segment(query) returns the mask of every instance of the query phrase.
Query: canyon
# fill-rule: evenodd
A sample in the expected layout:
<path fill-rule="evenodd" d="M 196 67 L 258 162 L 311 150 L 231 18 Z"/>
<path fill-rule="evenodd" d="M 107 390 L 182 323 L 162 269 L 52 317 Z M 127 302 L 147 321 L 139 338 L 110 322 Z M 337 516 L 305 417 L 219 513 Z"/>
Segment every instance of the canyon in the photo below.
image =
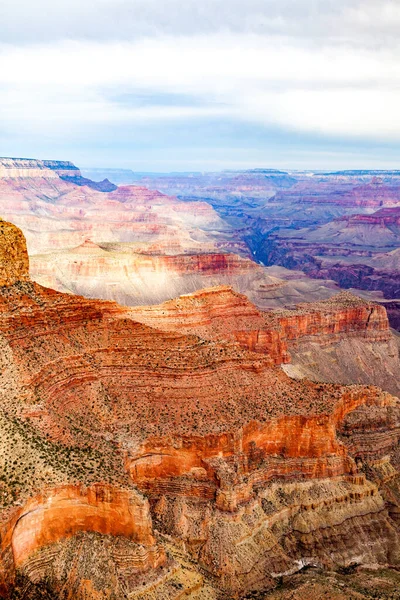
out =
<path fill-rule="evenodd" d="M 292 264 L 263 266 L 265 252 L 261 250 L 261 241 L 270 229 L 289 222 L 273 197 L 300 186 L 295 177 L 273 170 L 190 177 L 191 190 L 185 188 L 186 177 L 178 177 L 179 185 L 173 192 L 192 192 L 192 198 L 168 196 L 151 188 L 160 182 L 145 178 L 146 187 L 135 185 L 110 186 L 107 176 L 98 184 L 83 176 L 78 168 L 66 161 L 44 161 L 21 159 L 1 159 L 0 204 L 2 216 L 18 225 L 26 234 L 32 276 L 37 282 L 61 291 L 82 294 L 89 297 L 114 300 L 127 305 L 154 304 L 213 285 L 232 285 L 236 291 L 248 294 L 251 300 L 261 308 L 273 308 L 329 298 L 340 289 L 334 278 L 334 271 L 322 272 L 319 278 L 314 271 L 306 272 L 301 263 L 295 272 Z M 362 293 L 355 278 L 347 287 L 374 300 L 383 301 L 377 286 Z M 392 323 L 396 326 L 397 304 L 393 293 L 387 306 Z M 197 195 L 193 193 L 193 186 L 200 186 L 203 180 L 213 184 L 212 188 L 197 189 Z M 295 211 L 295 219 L 308 214 L 303 205 Z M 213 188 L 215 197 L 202 200 L 199 194 L 210 194 Z M 396 255 L 388 258 L 396 263 Z M 171 185 L 171 178 L 163 178 Z"/>
<path fill-rule="evenodd" d="M 245 240 L 257 260 L 267 266 L 278 265 L 290 269 L 300 270 L 308 276 L 320 280 L 334 280 L 341 288 L 373 292 L 371 299 L 381 301 L 387 308 L 392 326 L 398 329 L 400 309 L 399 215 L 400 207 L 400 171 L 341 171 L 329 173 L 313 172 L 285 172 L 255 169 L 246 171 L 208 174 L 165 175 L 140 174 L 124 179 L 169 194 L 173 194 L 185 201 L 201 200 L 210 203 L 221 217 L 237 229 L 239 237 Z"/>
<path fill-rule="evenodd" d="M 0 158 L 0 310 L 0 596 L 8 600 L 125 600 L 208 600 L 329 597 L 394 598 L 400 582 L 400 367 L 399 306 L 400 174 L 396 172 L 288 173 L 269 169 L 185 174 L 138 174 L 127 171 L 81 171 L 69 161 Z"/>
<path fill-rule="evenodd" d="M 360 383 L 376 385 L 396 395 L 400 395 L 400 383 L 398 375 L 400 371 L 399 346 L 397 337 L 391 333 L 385 309 L 381 306 L 361 299 L 347 292 L 342 292 L 327 300 L 311 303 L 298 303 L 294 309 L 276 309 L 272 311 L 262 311 L 249 301 L 246 295 L 237 293 L 229 286 L 218 286 L 180 297 L 159 305 L 133 308 L 130 313 L 134 319 L 150 326 L 165 330 L 197 335 L 204 339 L 233 340 L 243 348 L 268 356 L 273 364 L 283 366 L 284 370 L 294 378 L 308 378 L 314 380 L 347 384 Z"/>
<path fill-rule="evenodd" d="M 188 202 L 137 185 L 115 186 L 110 190 L 106 178 L 98 184 L 82 176 L 81 171 L 70 162 L 17 159 L 0 159 L 0 205 L 2 217 L 20 226 L 26 236 L 32 278 L 41 284 L 62 291 L 115 301 L 128 305 L 154 304 L 213 285 L 232 285 L 237 291 L 246 293 L 260 308 L 281 306 L 297 301 L 318 300 L 329 297 L 338 291 L 338 286 L 331 280 L 313 280 L 300 271 L 295 273 L 284 268 L 265 268 L 254 262 L 252 252 L 243 236 L 207 203 L 199 200 Z"/>
<path fill-rule="evenodd" d="M 207 600 L 223 598 L 276 597 L 285 593 L 282 580 L 294 585 L 306 566 L 321 572 L 320 587 L 329 573 L 350 569 L 374 584 L 374 569 L 380 569 L 390 584 L 388 573 L 400 565 L 400 477 L 399 472 L 400 402 L 391 388 L 398 385 L 398 358 L 384 308 L 345 292 L 314 304 L 304 303 L 290 309 L 262 310 L 229 286 L 219 286 L 185 295 L 160 305 L 131 307 L 54 291 L 30 280 L 25 238 L 16 226 L 1 220 L 0 253 L 0 361 L 0 543 L 0 595 L 5 598 L 176 599 Z M 342 385 L 304 360 L 309 345 L 314 343 L 322 354 L 346 343 L 358 345 L 361 361 L 376 362 L 373 371 L 360 369 L 361 382 Z M 378 356 L 384 346 L 392 348 L 393 375 Z M 312 374 L 291 376 L 287 368 L 308 368 Z M 338 380 L 347 374 L 344 364 Z M 312 585 L 304 577 L 300 586 Z"/>

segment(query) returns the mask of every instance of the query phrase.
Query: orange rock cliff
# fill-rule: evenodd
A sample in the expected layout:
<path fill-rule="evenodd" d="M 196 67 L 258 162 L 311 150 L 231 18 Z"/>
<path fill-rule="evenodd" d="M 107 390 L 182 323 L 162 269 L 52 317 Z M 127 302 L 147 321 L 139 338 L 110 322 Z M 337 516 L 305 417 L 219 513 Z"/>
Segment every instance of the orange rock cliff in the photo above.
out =
<path fill-rule="evenodd" d="M 384 311 L 342 296 L 335 308 L 330 304 L 265 315 L 227 288 L 195 294 L 160 307 L 133 310 L 111 303 L 58 293 L 28 281 L 26 248 L 22 234 L 13 225 L 1 223 L 0 249 L 2 284 L 0 288 L 0 497 L 1 547 L 0 592 L 2 597 L 103 599 L 142 598 L 240 598 L 251 592 L 272 589 L 281 575 L 311 563 L 330 568 L 345 567 L 353 562 L 398 567 L 400 563 L 399 509 L 400 505 L 399 468 L 400 400 L 375 386 L 341 385 L 291 378 L 277 365 L 288 361 L 298 339 L 321 334 L 321 345 L 332 343 L 329 337 L 366 334 L 368 344 L 385 342 L 388 334 Z"/>
<path fill-rule="evenodd" d="M 377 304 L 365 301 L 347 292 L 342 292 L 325 301 L 298 304 L 295 309 L 287 310 L 262 311 L 254 306 L 244 294 L 237 293 L 230 286 L 218 286 L 180 297 L 157 306 L 137 307 L 129 311 L 133 318 L 143 323 L 170 331 L 178 331 L 188 334 L 193 333 L 205 339 L 235 340 L 242 348 L 267 355 L 275 365 L 288 364 L 288 373 L 296 372 L 320 381 L 372 383 L 398 395 L 400 391 L 398 376 L 400 365 L 395 339 L 390 331 L 385 309 Z M 334 374 L 325 366 L 333 362 Z"/>

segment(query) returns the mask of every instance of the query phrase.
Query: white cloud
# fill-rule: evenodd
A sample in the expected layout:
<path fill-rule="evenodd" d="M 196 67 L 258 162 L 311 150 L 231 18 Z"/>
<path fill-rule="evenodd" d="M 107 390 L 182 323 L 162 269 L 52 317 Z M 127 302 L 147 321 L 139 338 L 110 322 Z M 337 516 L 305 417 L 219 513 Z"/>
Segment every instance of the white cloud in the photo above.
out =
<path fill-rule="evenodd" d="M 104 40 L 135 40 L 143 37 L 165 35 L 186 35 L 209 34 L 226 30 L 238 33 L 249 33 L 285 35 L 308 39 L 346 40 L 355 44 L 392 42 L 397 40 L 400 15 L 398 0 L 191 0 L 68 0 L 3 0 L 0 4 L 0 21 L 2 25 L 2 40 L 19 43 L 71 39 Z"/>
<path fill-rule="evenodd" d="M 71 129 L 105 123 L 220 117 L 313 133 L 370 138 L 374 140 L 399 140 L 400 122 L 398 115 L 400 96 L 399 50 L 396 46 L 374 50 L 343 45 L 322 44 L 317 48 L 302 41 L 280 37 L 272 39 L 253 34 L 234 34 L 226 32 L 210 35 L 146 38 L 131 42 L 86 42 L 72 41 L 26 47 L 2 46 L 0 53 L 0 111 L 9 133 L 30 130 L 47 134 L 68 135 Z M 147 101 L 142 106 L 117 100 L 124 95 L 147 94 Z M 175 105 L 165 105 L 156 99 L 169 94 L 176 95 Z M 179 103 L 179 95 L 194 99 L 192 103 Z"/>

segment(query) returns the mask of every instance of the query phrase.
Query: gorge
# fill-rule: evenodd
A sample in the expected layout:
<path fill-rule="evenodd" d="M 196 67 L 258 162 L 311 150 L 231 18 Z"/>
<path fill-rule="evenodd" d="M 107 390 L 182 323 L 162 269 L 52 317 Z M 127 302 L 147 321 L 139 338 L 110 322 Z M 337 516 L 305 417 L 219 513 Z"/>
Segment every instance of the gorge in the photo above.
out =
<path fill-rule="evenodd" d="M 0 408 L 0 596 L 8 600 L 179 600 L 277 599 L 328 597 L 333 599 L 394 598 L 400 585 L 400 381 L 399 336 L 392 326 L 396 324 L 398 268 L 398 178 L 397 174 L 301 174 L 262 170 L 174 177 L 135 176 L 117 187 L 106 172 L 98 184 L 70 162 L 1 158 L 0 183 Z M 356 267 L 373 269 L 368 277 L 351 278 Z M 346 280 L 335 274 L 346 267 Z"/>
<path fill-rule="evenodd" d="M 2 597 L 113 598 L 244 598 L 254 593 L 278 593 L 281 577 L 289 579 L 305 565 L 331 572 L 357 563 L 368 580 L 371 564 L 383 569 L 396 568 L 400 559 L 399 512 L 399 472 L 400 404 L 397 398 L 373 385 L 345 385 L 289 377 L 281 368 L 295 362 L 298 343 L 317 343 L 322 349 L 355 338 L 367 354 L 381 344 L 393 343 L 384 309 L 346 294 L 308 307 L 264 313 L 230 287 L 219 287 L 185 296 L 161 306 L 131 308 L 53 291 L 30 281 L 24 236 L 15 226 L 3 221 L 1 225 L 1 293 L 0 324 L 2 351 L 0 392 L 2 432 L 0 455 L 2 471 L 1 546 L 1 589 Z"/>

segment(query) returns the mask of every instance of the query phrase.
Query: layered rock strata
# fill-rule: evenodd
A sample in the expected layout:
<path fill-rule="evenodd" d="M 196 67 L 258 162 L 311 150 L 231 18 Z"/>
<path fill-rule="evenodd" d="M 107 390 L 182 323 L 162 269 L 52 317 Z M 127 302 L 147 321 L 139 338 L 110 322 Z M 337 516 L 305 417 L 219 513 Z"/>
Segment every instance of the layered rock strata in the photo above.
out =
<path fill-rule="evenodd" d="M 155 243 L 165 250 L 171 246 L 172 254 L 181 248 L 181 253 L 190 250 L 218 250 L 218 243 L 227 248 L 236 248 L 248 255 L 248 250 L 244 242 L 236 240 L 232 230 L 206 202 L 187 203 L 141 186 L 123 186 L 119 188 L 107 181 L 97 183 L 83 178 L 75 165 L 66 161 L 38 161 L 18 159 L 0 159 L 0 204 L 2 215 L 23 229 L 26 234 L 29 252 L 33 254 L 73 248 L 89 239 L 95 243 L 140 242 L 146 244 Z"/>
<path fill-rule="evenodd" d="M 381 292 L 385 298 L 394 300 L 400 298 L 400 258 L 399 254 L 400 236 L 400 206 L 389 208 L 383 208 L 371 214 L 359 214 L 342 216 L 326 224 L 302 229 L 288 229 L 270 233 L 267 240 L 260 248 L 260 255 L 267 264 L 278 264 L 292 268 L 300 268 L 311 277 L 333 279 L 343 288 L 355 288 Z"/>
<path fill-rule="evenodd" d="M 130 314 L 143 323 L 170 331 L 180 331 L 184 333 L 194 333 L 205 339 L 225 339 L 237 341 L 242 348 L 267 355 L 275 365 L 287 364 L 286 371 L 294 377 L 309 377 L 316 380 L 349 383 L 355 382 L 376 384 L 393 393 L 400 394 L 398 375 L 400 367 L 399 354 L 396 341 L 390 331 L 385 309 L 378 304 L 365 301 L 347 292 L 343 292 L 325 301 L 299 304 L 293 310 L 283 309 L 268 312 L 260 311 L 244 296 L 226 286 L 207 289 L 155 306 L 133 308 Z"/>
<path fill-rule="evenodd" d="M 35 159 L 11 158 L 0 158 L 0 179 L 39 178 L 45 178 L 56 179 L 58 178 L 57 174 L 52 172 L 52 170 L 43 163 L 45 162 Z"/>
<path fill-rule="evenodd" d="M 13 510 L 8 520 L 1 526 L 1 557 L 0 590 L 6 593 L 15 578 L 15 572 L 30 561 L 35 553 L 42 548 L 66 538 L 75 536 L 79 532 L 96 532 L 104 535 L 121 536 L 138 544 L 143 550 L 137 552 L 136 569 L 143 572 L 162 566 L 166 561 L 164 549 L 158 547 L 152 532 L 152 524 L 147 501 L 133 491 L 121 490 L 108 485 L 97 484 L 89 487 L 72 485 L 53 489 L 44 489 L 41 495 L 30 498 L 20 509 Z"/>
<path fill-rule="evenodd" d="M 272 589 L 283 573 L 294 573 L 307 563 L 333 569 L 354 562 L 397 567 L 400 563 L 398 476 L 399 400 L 375 387 L 326 384 L 292 380 L 264 353 L 255 353 L 236 343 L 235 320 L 256 328 L 268 319 L 229 290 L 221 290 L 233 299 L 224 324 L 221 305 L 208 307 L 209 323 L 204 323 L 204 310 L 195 310 L 204 300 L 198 295 L 190 298 L 194 313 L 182 319 L 182 331 L 164 330 L 138 322 L 131 310 L 109 302 L 94 301 L 52 291 L 26 280 L 21 274 L 0 289 L 0 482 L 3 597 L 38 598 L 41 585 L 51 599 L 120 600 L 126 597 L 143 599 L 214 598 L 223 593 L 231 598 L 245 597 L 249 592 Z M 315 322 L 305 307 L 299 311 L 304 335 L 314 335 L 322 325 L 327 336 L 359 330 L 357 319 L 369 315 L 363 329 L 373 338 L 386 334 L 383 316 L 342 297 L 342 315 L 328 306 Z M 285 320 L 287 342 L 295 337 L 293 315 L 277 314 Z M 15 230 L 0 239 L 3 256 L 11 251 Z M 379 439 L 380 455 L 372 457 L 369 447 Z M 21 262 L 26 254 L 21 243 L 16 260 Z M 104 550 L 92 557 L 89 545 Z M 380 471 L 375 459 L 388 461 Z M 219 336 L 226 331 L 233 336 L 225 341 Z"/>

